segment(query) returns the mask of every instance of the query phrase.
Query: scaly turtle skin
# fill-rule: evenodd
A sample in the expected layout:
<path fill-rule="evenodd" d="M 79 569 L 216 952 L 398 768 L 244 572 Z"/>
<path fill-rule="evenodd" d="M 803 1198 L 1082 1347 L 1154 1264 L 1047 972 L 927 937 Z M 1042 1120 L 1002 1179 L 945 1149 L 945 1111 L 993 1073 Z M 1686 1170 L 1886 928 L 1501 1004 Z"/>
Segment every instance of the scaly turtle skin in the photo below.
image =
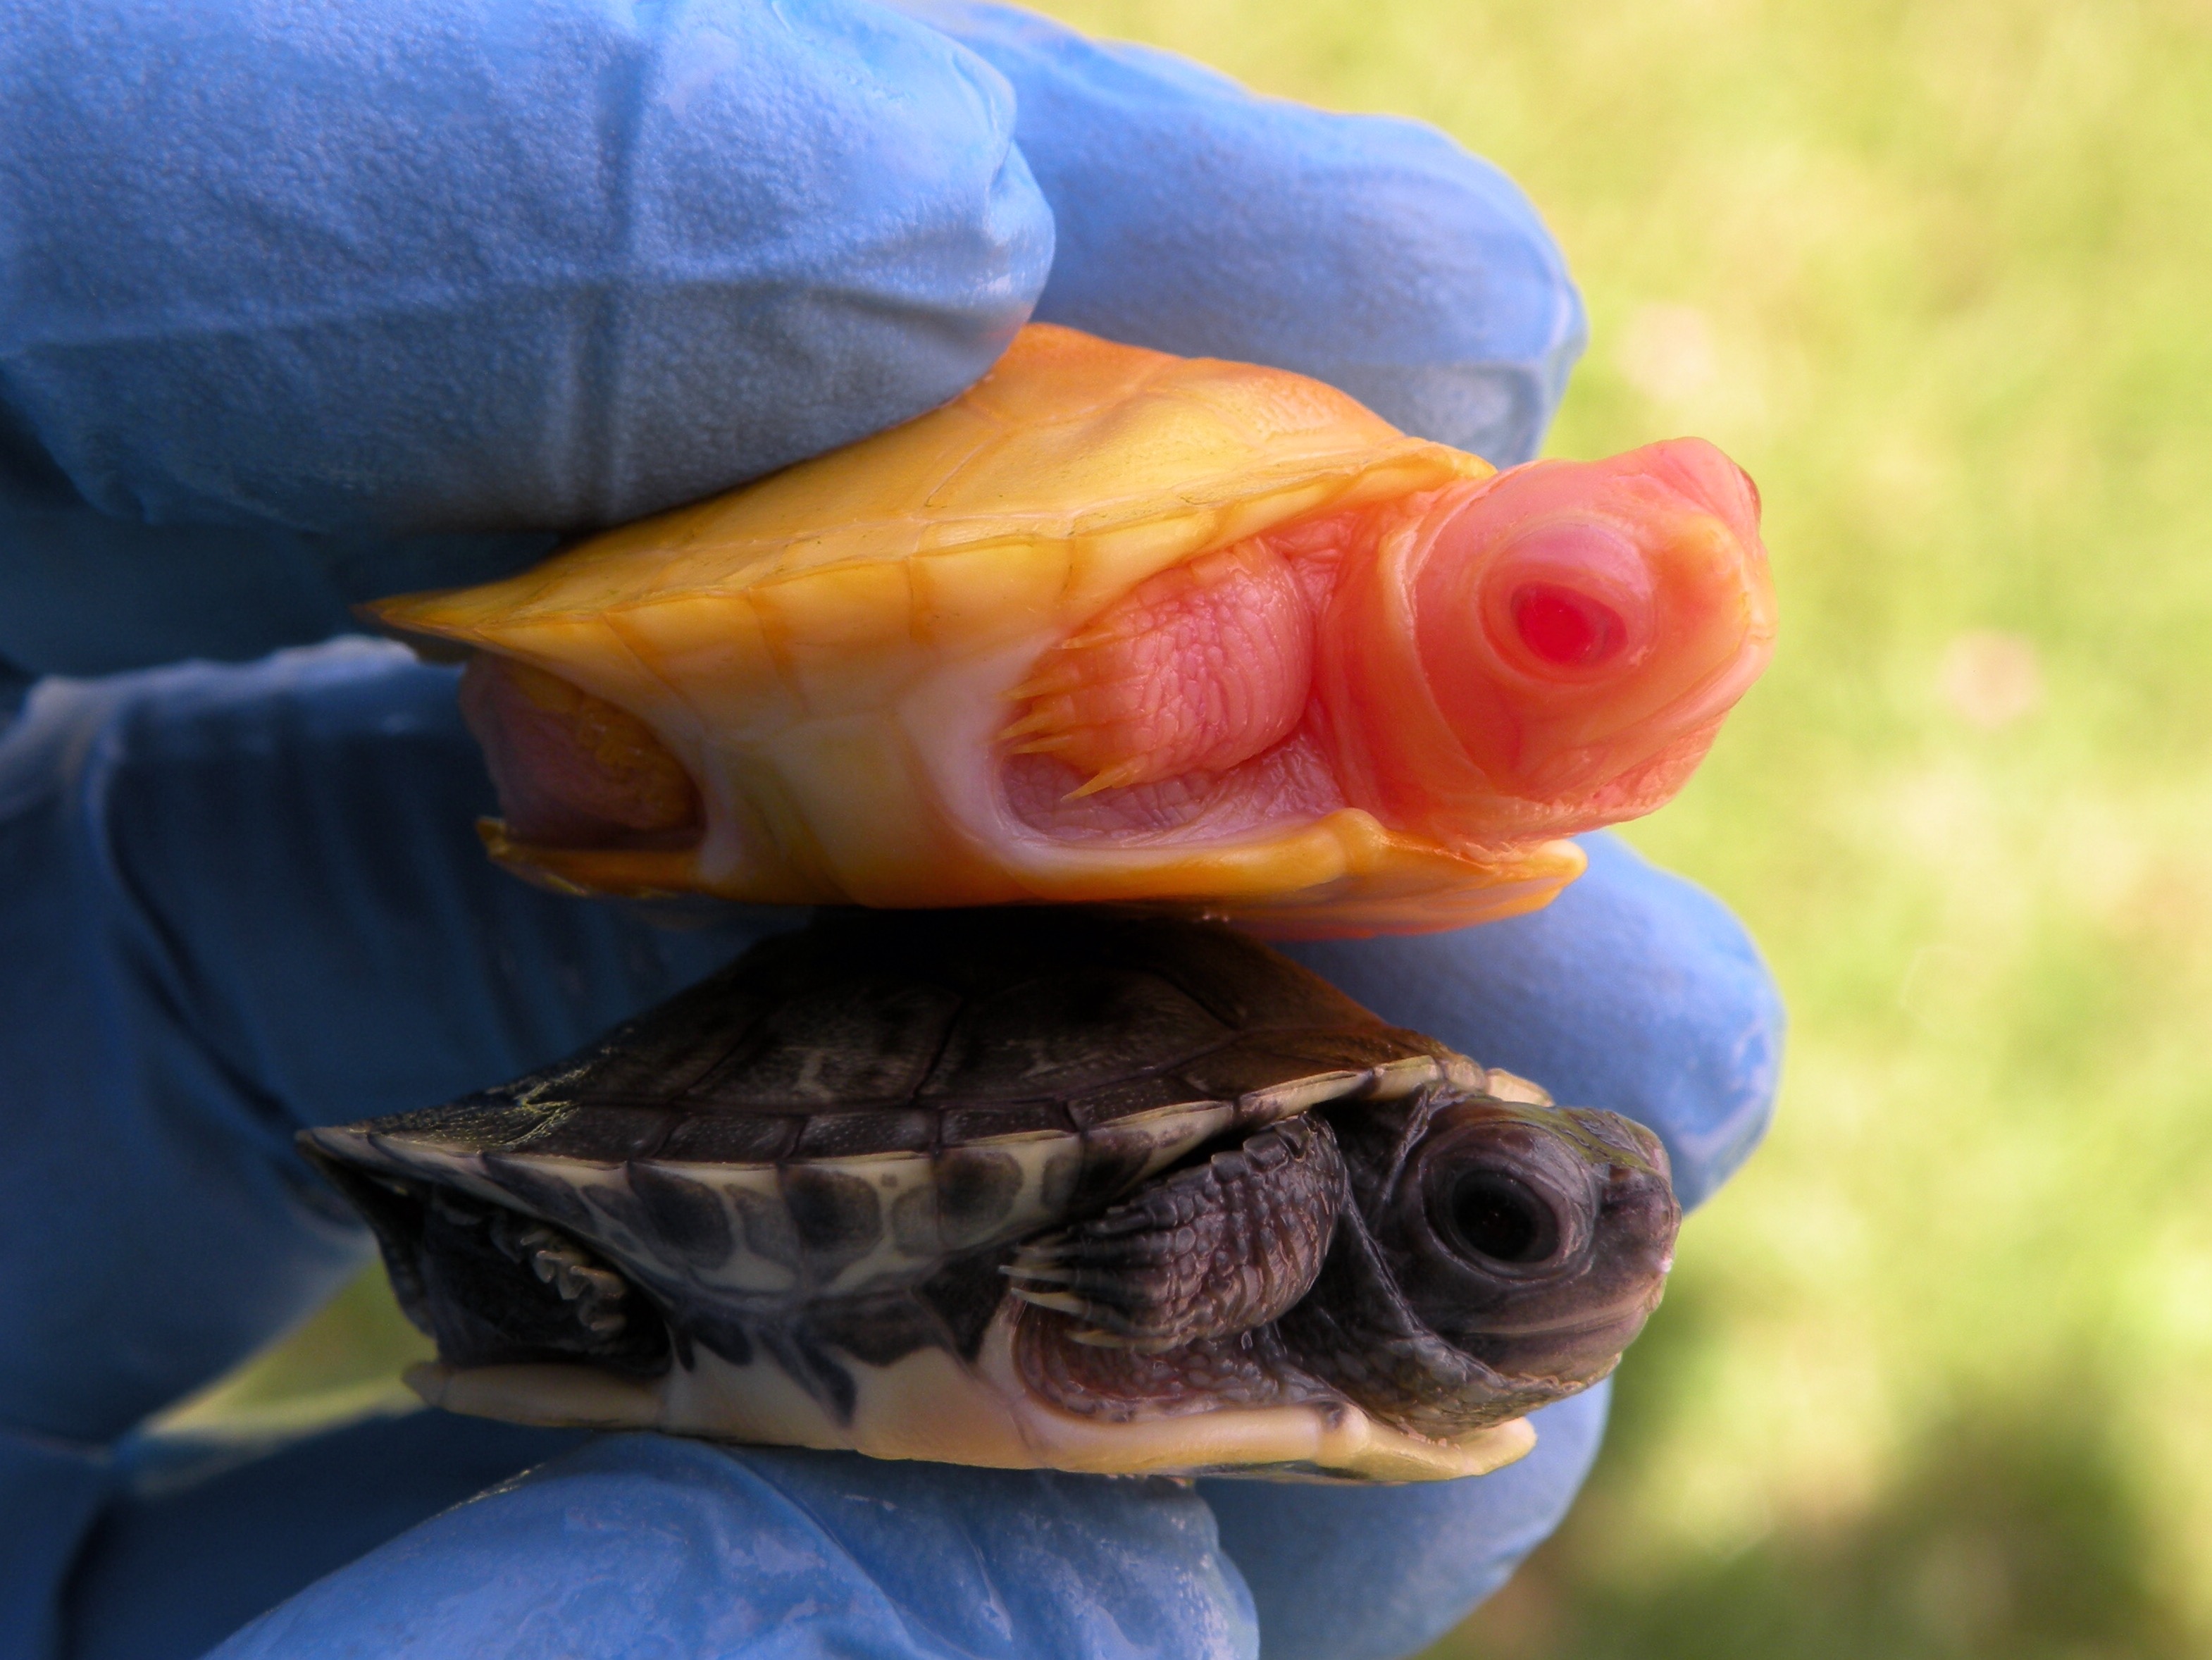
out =
<path fill-rule="evenodd" d="M 1554 1108 L 1540 1091 L 1376 1018 L 1267 948 L 1218 924 L 1018 908 L 981 912 L 833 915 L 767 944 L 567 1061 L 437 1110 L 306 1134 L 304 1146 L 376 1228 L 402 1306 L 437 1341 L 441 1362 L 417 1386 L 447 1408 L 538 1422 L 619 1426 L 988 1465 L 1117 1471 L 1266 1468 L 1360 1479 L 1425 1479 L 1484 1472 L 1532 1444 L 1521 1414 L 1605 1376 L 1660 1297 L 1679 1215 L 1656 1139 L 1614 1114 Z"/>
<path fill-rule="evenodd" d="M 1261 366 L 1178 358 L 1038 325 L 971 391 L 920 419 L 730 494 L 588 538 L 530 573 L 477 588 L 390 599 L 375 609 L 394 630 L 475 649 L 463 702 L 490 758 L 506 817 L 485 827 L 495 856 L 545 883 L 582 893 L 704 892 L 749 902 L 913 907 L 1101 901 L 1179 906 L 1288 937 L 1449 928 L 1540 907 L 1583 866 L 1567 835 L 1650 811 L 1680 786 L 1771 648 L 1773 608 L 1750 482 L 1710 444 L 1681 439 L 1596 463 L 1542 462 L 1500 474 L 1476 457 L 1406 435 L 1332 387 Z"/>

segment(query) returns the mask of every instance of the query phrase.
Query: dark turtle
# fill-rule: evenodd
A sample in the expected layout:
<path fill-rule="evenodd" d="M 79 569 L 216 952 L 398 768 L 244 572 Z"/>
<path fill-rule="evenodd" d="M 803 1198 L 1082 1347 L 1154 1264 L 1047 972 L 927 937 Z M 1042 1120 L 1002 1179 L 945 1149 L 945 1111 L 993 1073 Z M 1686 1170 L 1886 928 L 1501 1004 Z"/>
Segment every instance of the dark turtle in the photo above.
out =
<path fill-rule="evenodd" d="M 1378 1018 L 1267 947 L 1218 924 L 1020 908 L 961 913 L 836 913 L 768 943 L 568 1061 L 435 1110 L 306 1134 L 305 1147 L 375 1227 L 402 1306 L 437 1341 L 441 1362 L 415 1380 L 440 1405 L 527 1421 L 613 1425 L 975 1463 L 1118 1471 L 1277 1467 L 1380 1480 L 1463 1475 L 1496 1467 L 1531 1444 L 1521 1415 L 1606 1376 L 1660 1297 L 1679 1216 L 1656 1138 L 1613 1113 L 1553 1107 L 1540 1090 Z"/>

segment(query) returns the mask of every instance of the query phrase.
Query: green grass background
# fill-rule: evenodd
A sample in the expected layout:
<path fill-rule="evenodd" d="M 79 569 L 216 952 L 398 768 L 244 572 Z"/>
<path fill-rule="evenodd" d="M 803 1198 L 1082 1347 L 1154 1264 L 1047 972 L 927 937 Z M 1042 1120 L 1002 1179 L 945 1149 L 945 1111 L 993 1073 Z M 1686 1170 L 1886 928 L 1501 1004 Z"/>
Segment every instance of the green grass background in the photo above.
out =
<path fill-rule="evenodd" d="M 1861 1660 L 1964 1656 L 2085 1660 L 2212 1654 L 2212 0 L 1058 0 L 1048 9 L 1085 28 L 1185 51 L 1276 94 L 1433 120 L 1520 179 L 1563 241 L 1588 299 L 1595 334 L 1551 447 L 1585 457 L 1687 431 L 1717 440 L 1761 483 L 1785 626 L 1778 660 L 1684 797 L 1631 835 L 1731 902 L 1764 942 L 1794 1013 L 1782 1110 L 1771 1140 L 1736 1183 L 1687 1225 L 1668 1302 L 1621 1370 L 1615 1431 L 1576 1517 L 1505 1591 L 1437 1648 L 1435 1657 Z M 367 1284 L 202 1413 L 251 1411 L 380 1374 L 413 1340 Z"/>

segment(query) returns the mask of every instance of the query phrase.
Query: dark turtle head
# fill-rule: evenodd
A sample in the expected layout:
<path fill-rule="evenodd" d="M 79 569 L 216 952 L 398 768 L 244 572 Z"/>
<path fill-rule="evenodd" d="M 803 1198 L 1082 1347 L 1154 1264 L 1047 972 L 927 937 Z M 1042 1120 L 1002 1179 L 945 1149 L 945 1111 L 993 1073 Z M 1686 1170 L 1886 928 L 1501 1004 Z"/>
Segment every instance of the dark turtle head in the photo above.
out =
<path fill-rule="evenodd" d="M 1607 1375 L 1660 1299 L 1680 1218 L 1663 1148 L 1648 1130 L 1613 1114 L 1475 1099 L 1443 1108 L 1413 1148 L 1369 1224 L 1412 1310 L 1440 1338 L 1504 1376 L 1584 1385 Z"/>
<path fill-rule="evenodd" d="M 1680 1217 L 1662 1146 L 1650 1132 L 1614 1113 L 1446 1094 L 1397 1110 L 1332 1113 L 1356 1202 L 1357 1225 L 1340 1228 L 1297 1341 L 1322 1371 L 1371 1411 L 1430 1434 L 1449 1434 L 1512 1416 L 1585 1387 L 1608 1374 L 1660 1299 Z"/>

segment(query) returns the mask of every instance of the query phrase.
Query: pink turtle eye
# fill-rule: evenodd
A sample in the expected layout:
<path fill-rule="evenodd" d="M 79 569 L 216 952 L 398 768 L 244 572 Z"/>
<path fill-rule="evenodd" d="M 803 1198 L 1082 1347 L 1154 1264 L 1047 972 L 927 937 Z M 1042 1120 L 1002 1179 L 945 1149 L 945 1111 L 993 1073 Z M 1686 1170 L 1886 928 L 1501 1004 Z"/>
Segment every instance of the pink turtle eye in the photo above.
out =
<path fill-rule="evenodd" d="M 1558 583 L 1534 581 L 1518 586 L 1510 594 L 1509 607 L 1514 628 L 1522 643 L 1536 657 L 1554 666 L 1587 669 L 1603 664 L 1621 652 L 1628 636 L 1626 622 L 1615 610 L 1595 598 Z"/>

